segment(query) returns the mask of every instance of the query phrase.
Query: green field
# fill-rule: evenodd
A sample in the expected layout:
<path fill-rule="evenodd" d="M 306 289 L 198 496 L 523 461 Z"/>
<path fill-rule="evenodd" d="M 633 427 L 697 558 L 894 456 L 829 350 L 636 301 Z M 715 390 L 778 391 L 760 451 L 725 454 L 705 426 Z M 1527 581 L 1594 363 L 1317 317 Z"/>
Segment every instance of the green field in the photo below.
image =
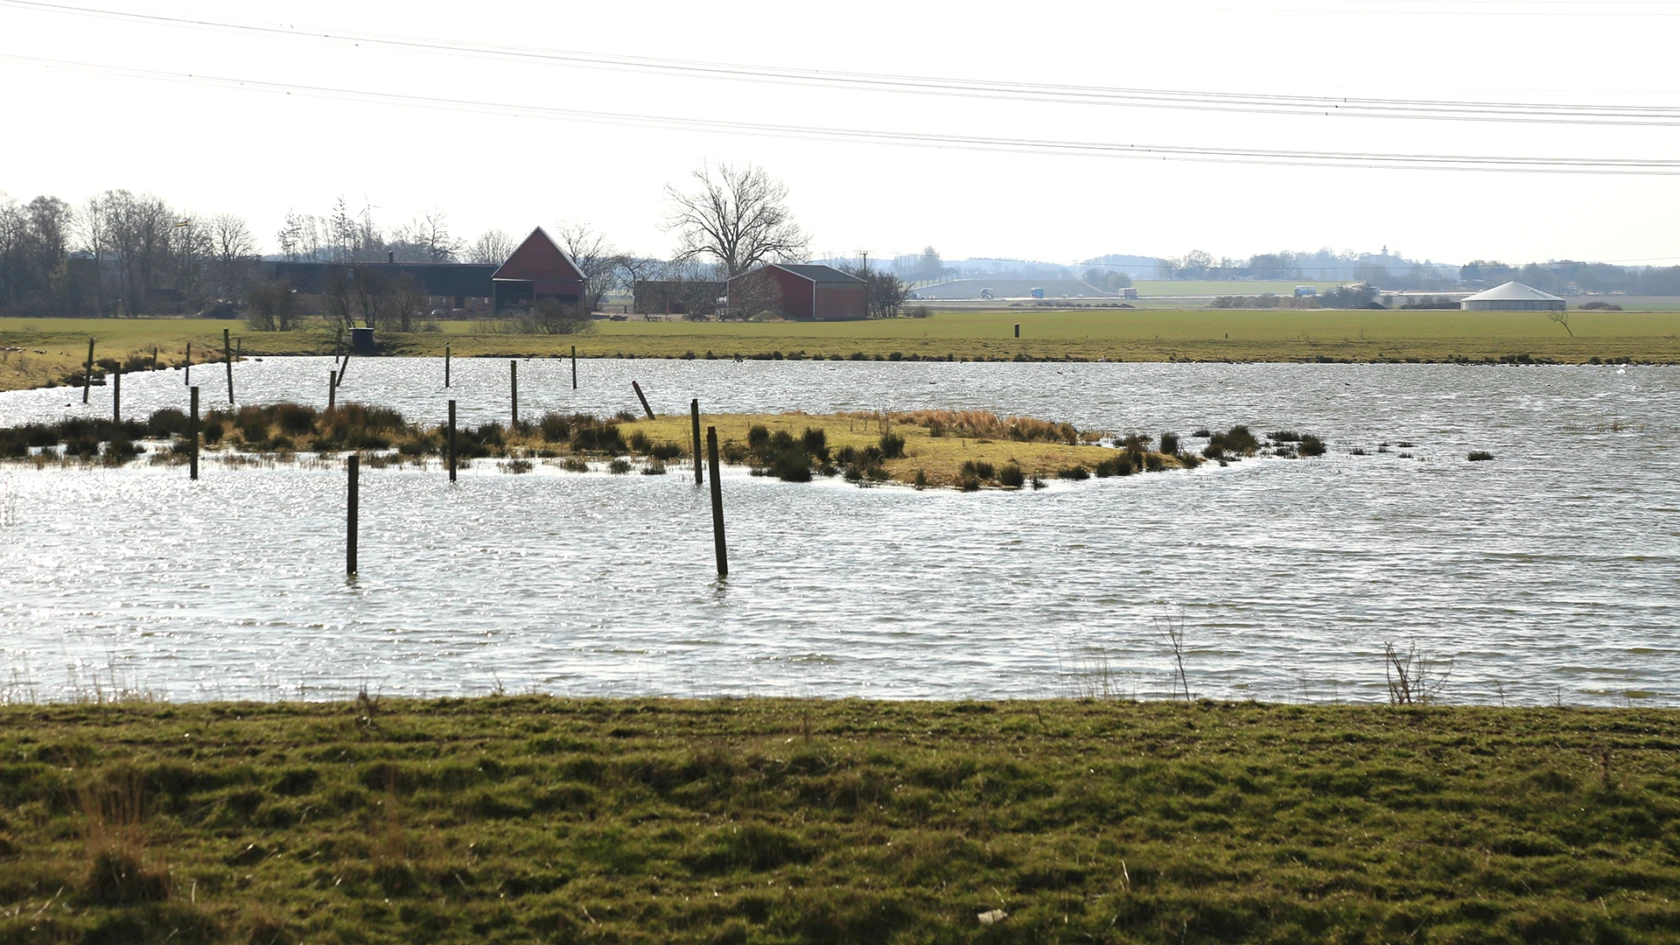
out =
<path fill-rule="evenodd" d="M 1569 332 L 1540 313 L 1433 311 L 1308 311 L 1112 310 L 1049 311 L 1026 309 L 942 311 L 928 317 L 828 323 L 598 322 L 594 331 L 577 337 L 487 333 L 485 322 L 450 322 L 441 333 L 378 334 L 386 354 L 440 356 L 447 342 L 461 356 L 547 356 L 567 354 L 575 343 L 581 356 L 702 357 L 765 356 L 992 359 L 1264 361 L 1500 360 L 1520 358 L 1576 363 L 1594 359 L 1680 364 L 1680 312 L 1570 312 Z M 0 390 L 61 383 L 83 362 L 88 336 L 98 337 L 97 356 L 147 360 L 156 344 L 164 364 L 181 364 L 190 340 L 196 361 L 219 358 L 222 328 L 232 327 L 246 355 L 322 354 L 332 351 L 334 334 L 324 327 L 285 333 L 248 332 L 237 322 L 177 319 L 0 319 L 0 346 L 22 346 L 24 352 L 0 352 Z M 1021 339 L 1012 337 L 1016 323 L 1022 326 Z"/>
<path fill-rule="evenodd" d="M 341 704 L 0 706 L 0 942 L 511 943 L 987 943 L 1655 943 L 1680 939 L 1680 714 L 1670 710 L 1415 708 L 1105 701 L 902 703 L 767 700 L 604 701 L 496 697 L 419 702 L 371 699 Z"/>

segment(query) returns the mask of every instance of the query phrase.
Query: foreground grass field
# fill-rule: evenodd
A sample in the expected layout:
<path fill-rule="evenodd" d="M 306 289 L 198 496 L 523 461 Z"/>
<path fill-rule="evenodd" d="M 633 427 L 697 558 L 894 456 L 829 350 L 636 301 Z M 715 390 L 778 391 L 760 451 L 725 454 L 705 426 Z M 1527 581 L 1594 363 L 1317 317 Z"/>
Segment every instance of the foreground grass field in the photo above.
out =
<path fill-rule="evenodd" d="M 1129 702 L 892 703 L 765 700 L 600 701 L 502 697 L 414 702 L 0 707 L 0 942 L 1339 942 L 1500 943 L 1671 942 L 1680 936 L 1680 713 L 1662 710 L 1423 708 Z"/>
<path fill-rule="evenodd" d="M 1630 360 L 1647 363 L 1680 363 L 1680 312 L 1571 312 L 1568 331 L 1539 313 L 1432 311 L 1312 311 L 1110 310 L 1052 311 L 1014 309 L 998 311 L 946 311 L 924 319 L 906 318 L 834 323 L 598 322 L 592 332 L 574 337 L 489 333 L 484 322 L 447 322 L 441 332 L 378 333 L 385 354 L 440 357 L 447 343 L 458 356 L 563 356 L 575 345 L 583 357 L 765 357 L 998 360 L 1030 359 L 1162 361 L 1551 361 L 1571 363 Z M 0 391 L 62 383 L 84 362 L 88 337 L 98 338 L 96 356 L 146 364 L 155 345 L 163 364 L 184 364 L 186 343 L 194 344 L 194 361 L 219 359 L 222 329 L 231 327 L 246 356 L 331 353 L 336 335 L 322 325 L 285 333 L 248 332 L 240 322 L 181 319 L 0 319 L 0 346 L 25 350 L 0 352 Z"/>

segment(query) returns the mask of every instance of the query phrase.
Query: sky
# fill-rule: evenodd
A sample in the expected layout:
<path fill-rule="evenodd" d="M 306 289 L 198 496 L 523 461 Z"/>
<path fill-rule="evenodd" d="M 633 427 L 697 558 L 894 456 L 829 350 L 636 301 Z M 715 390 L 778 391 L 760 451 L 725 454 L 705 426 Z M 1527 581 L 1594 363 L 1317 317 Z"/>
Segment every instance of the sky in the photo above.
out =
<path fill-rule="evenodd" d="M 76 203 L 112 187 L 155 193 L 187 211 L 243 214 L 267 252 L 288 209 L 325 214 L 339 195 L 389 225 L 440 209 L 465 239 L 494 226 L 519 236 L 540 224 L 590 223 L 626 251 L 663 256 L 674 247 L 665 192 L 705 162 L 756 163 L 784 182 L 815 256 L 912 254 L 931 244 L 946 258 L 1009 257 L 1068 263 L 1103 254 L 1180 255 L 1193 248 L 1236 258 L 1284 249 L 1381 250 L 1437 261 L 1583 259 L 1661 265 L 1680 263 L 1680 177 L 1294 166 L 1035 153 L 728 131 L 746 124 L 972 137 L 1331 152 L 1680 160 L 1680 128 L 1251 114 L 953 96 L 576 65 L 526 53 L 575 52 L 838 72 L 1201 92 L 1609 105 L 1680 105 L 1680 78 L 1668 67 L 1680 2 L 1596 0 L 1177 0 L 1028 4 L 863 2 L 841 5 L 772 3 L 270 2 L 62 0 L 89 9 L 283 29 L 280 35 L 76 15 L 0 0 L 0 191 L 22 201 L 45 192 Z M 322 37 L 323 32 L 519 49 L 519 56 L 407 48 Z M 706 127 L 622 121 L 624 115 L 718 122 Z M 275 83 L 356 94 L 277 93 Z M 504 108 L 444 106 L 437 99 L 491 103 Z M 620 123 L 579 119 L 578 112 L 622 117 Z"/>

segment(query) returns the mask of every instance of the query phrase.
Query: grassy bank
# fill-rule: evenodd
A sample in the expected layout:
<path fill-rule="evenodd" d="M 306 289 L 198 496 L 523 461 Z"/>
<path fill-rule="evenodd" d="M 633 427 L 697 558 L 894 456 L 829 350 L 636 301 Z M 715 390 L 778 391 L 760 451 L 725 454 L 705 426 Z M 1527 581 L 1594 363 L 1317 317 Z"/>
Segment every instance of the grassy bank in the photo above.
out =
<path fill-rule="evenodd" d="M 997 360 L 1027 359 L 1161 361 L 1431 361 L 1588 363 L 1593 360 L 1680 364 L 1680 312 L 1571 312 L 1570 334 L 1538 313 L 1427 311 L 1217 311 L 1008 309 L 999 311 L 944 311 L 924 319 L 907 318 L 835 323 L 599 322 L 592 332 L 577 336 L 538 336 L 487 332 L 483 322 L 445 322 L 440 332 L 378 333 L 385 354 L 440 357 L 447 343 L 458 356 L 563 356 L 575 345 L 584 357 L 763 357 Z M 0 353 L 0 391 L 61 383 L 84 363 L 88 336 L 98 338 L 98 358 L 148 359 L 155 344 L 165 365 L 184 364 L 186 343 L 193 342 L 196 361 L 219 356 L 222 328 L 231 326 L 248 356 L 331 353 L 335 334 L 322 326 L 282 333 L 247 332 L 242 323 L 192 319 L 0 319 L 0 346 L 24 349 Z M 1022 325 L 1022 338 L 1012 337 L 1015 323 Z"/>
<path fill-rule="evenodd" d="M 0 707 L 0 941 L 7 942 L 1283 942 L 1660 942 L 1680 937 L 1679 713 L 1660 710 L 1425 708 L 1114 702 L 898 703 L 779 701 L 577 701 L 534 697 L 344 703 Z"/>

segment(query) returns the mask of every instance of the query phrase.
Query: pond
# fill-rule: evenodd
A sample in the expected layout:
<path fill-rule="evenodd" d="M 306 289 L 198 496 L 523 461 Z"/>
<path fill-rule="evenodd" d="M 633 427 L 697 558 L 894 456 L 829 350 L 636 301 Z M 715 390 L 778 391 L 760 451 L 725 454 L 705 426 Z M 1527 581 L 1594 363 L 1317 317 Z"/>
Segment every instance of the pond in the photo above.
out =
<path fill-rule="evenodd" d="M 639 380 L 657 411 L 743 411 L 977 408 L 1154 435 L 1238 424 L 1321 434 L 1332 451 L 1318 460 L 1251 459 L 1231 466 L 977 494 L 767 480 L 726 469 L 724 485 L 732 574 L 721 582 L 713 569 L 708 498 L 688 477 L 565 473 L 549 465 L 515 476 L 482 459 L 452 487 L 437 467 L 363 469 L 360 577 L 343 577 L 345 475 L 338 462 L 243 466 L 208 461 L 196 484 L 177 466 L 37 470 L 15 462 L 0 469 L 0 698 L 73 698 L 116 686 L 174 699 L 339 698 L 359 691 L 425 696 L 531 690 L 561 694 L 862 696 L 887 698 L 1168 697 L 1175 687 L 1198 696 L 1295 701 L 1384 701 L 1383 642 L 1420 650 L 1450 703 L 1670 704 L 1680 692 L 1680 476 L 1680 369 L 1651 367 L 1464 367 L 1437 365 L 980 364 L 863 362 L 583 360 L 574 392 L 569 361 L 520 361 L 521 414 L 637 409 L 630 382 Z M 453 396 L 467 425 L 508 417 L 508 361 L 455 359 L 448 391 L 439 359 L 352 358 L 340 399 L 394 406 L 416 421 L 441 422 Z M 325 403 L 330 358 L 283 358 L 235 365 L 238 401 Z M 110 389 L 95 387 L 87 407 L 67 388 L 0 394 L 0 425 L 110 411 Z M 125 377 L 125 415 L 187 405 L 181 370 Z M 221 365 L 193 368 L 206 408 L 227 402 Z M 1184 677 L 1178 681 L 1167 628 L 1182 629 Z"/>

